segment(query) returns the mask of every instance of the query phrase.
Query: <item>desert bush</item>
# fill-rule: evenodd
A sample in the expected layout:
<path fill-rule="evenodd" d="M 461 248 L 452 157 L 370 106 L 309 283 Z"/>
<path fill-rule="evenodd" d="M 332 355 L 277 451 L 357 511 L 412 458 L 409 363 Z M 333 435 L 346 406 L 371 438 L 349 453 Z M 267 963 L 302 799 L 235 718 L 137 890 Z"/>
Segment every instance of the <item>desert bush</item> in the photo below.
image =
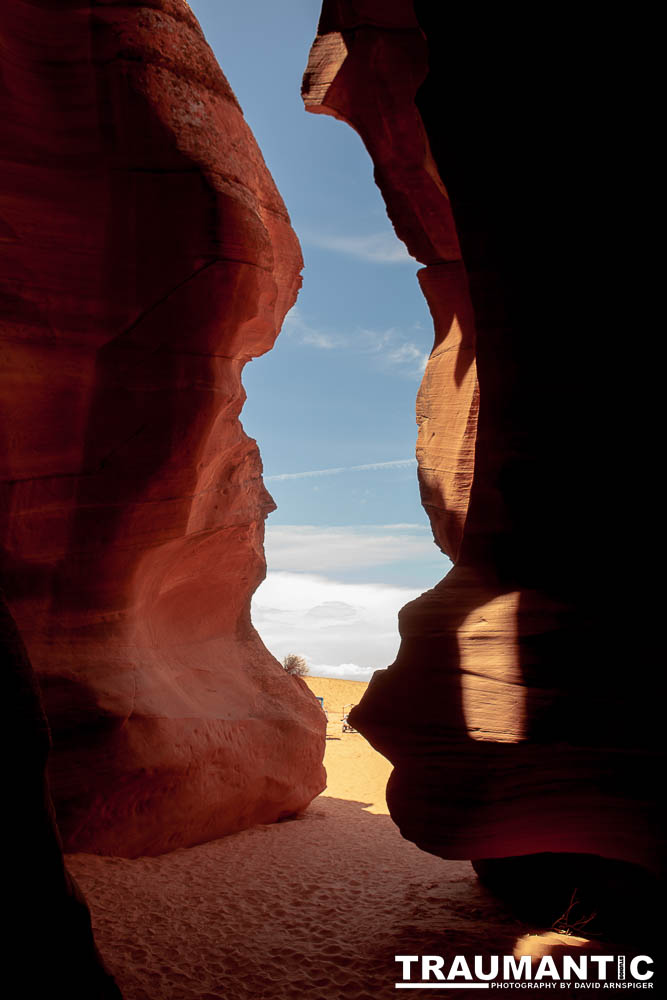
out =
<path fill-rule="evenodd" d="M 302 676 L 308 675 L 309 669 L 305 659 L 303 657 L 296 654 L 288 654 L 283 659 L 282 664 L 285 670 L 290 674 L 303 677 Z"/>

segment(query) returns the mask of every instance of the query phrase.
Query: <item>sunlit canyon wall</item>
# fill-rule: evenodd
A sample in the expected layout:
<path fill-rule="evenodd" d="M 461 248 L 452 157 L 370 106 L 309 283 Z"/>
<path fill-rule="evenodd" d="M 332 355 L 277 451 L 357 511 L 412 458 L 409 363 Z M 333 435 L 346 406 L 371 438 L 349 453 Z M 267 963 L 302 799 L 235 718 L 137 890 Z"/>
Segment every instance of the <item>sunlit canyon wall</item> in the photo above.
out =
<path fill-rule="evenodd" d="M 398 235 L 424 267 L 418 277 L 434 319 L 435 343 L 417 399 L 419 483 L 435 539 L 456 565 L 440 584 L 404 608 L 400 616 L 401 645 L 395 664 L 376 674 L 353 722 L 395 766 L 387 792 L 392 815 L 407 838 L 442 857 L 480 859 L 548 852 L 590 853 L 660 868 L 659 790 L 661 786 L 658 662 L 646 656 L 644 587 L 626 564 L 630 506 L 641 494 L 639 453 L 626 450 L 627 435 L 640 448 L 644 408 L 633 386 L 638 360 L 610 349 L 610 339 L 627 339 L 627 312 L 636 273 L 618 274 L 618 257 L 629 253 L 630 208 L 619 203 L 631 157 L 623 144 L 634 135 L 633 115 L 613 91 L 619 68 L 592 18 L 554 18 L 528 27 L 513 11 L 406 0 L 326 0 L 303 83 L 307 110 L 334 115 L 357 129 L 374 163 L 375 177 Z"/>
<path fill-rule="evenodd" d="M 274 504 L 262 484 L 259 452 L 238 421 L 244 397 L 240 374 L 246 361 L 269 350 L 300 285 L 301 255 L 288 215 L 230 89 L 184 0 L 154 0 L 140 4 L 7 1 L 1 14 L 2 249 L 1 496 L 2 588 L 39 680 L 53 741 L 49 781 L 65 849 L 133 856 L 163 852 L 289 815 L 303 807 L 323 788 L 324 717 L 304 683 L 287 675 L 265 648 L 250 622 L 250 598 L 264 576 L 263 521 Z M 4 708 L 16 747 L 43 727 L 26 698 Z"/>

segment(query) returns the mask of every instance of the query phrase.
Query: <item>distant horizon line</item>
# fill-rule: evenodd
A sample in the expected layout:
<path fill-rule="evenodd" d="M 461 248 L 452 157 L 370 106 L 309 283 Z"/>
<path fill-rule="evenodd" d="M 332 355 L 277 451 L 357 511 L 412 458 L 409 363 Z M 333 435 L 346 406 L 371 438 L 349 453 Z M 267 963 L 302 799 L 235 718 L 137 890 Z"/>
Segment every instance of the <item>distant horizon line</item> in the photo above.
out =
<path fill-rule="evenodd" d="M 340 677 L 333 677 L 329 675 L 320 675 L 309 672 L 301 677 L 304 679 L 309 679 L 328 680 L 336 682 L 340 681 L 346 683 L 360 683 L 367 684 L 371 681 L 356 678 Z M 377 670 L 382 668 L 368 668 L 369 671 L 374 672 Z"/>

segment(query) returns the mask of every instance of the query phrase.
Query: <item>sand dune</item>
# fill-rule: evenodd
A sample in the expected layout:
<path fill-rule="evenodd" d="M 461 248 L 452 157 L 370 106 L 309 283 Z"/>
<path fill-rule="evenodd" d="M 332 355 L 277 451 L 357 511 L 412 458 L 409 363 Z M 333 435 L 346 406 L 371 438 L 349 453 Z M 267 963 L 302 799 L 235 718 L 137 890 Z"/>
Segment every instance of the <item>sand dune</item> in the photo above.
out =
<path fill-rule="evenodd" d="M 343 680 L 313 676 L 305 676 L 304 680 L 313 693 L 324 698 L 324 707 L 335 718 L 341 714 L 343 706 L 348 707 L 352 704 L 357 704 L 361 699 L 368 686 L 368 682 Z"/>

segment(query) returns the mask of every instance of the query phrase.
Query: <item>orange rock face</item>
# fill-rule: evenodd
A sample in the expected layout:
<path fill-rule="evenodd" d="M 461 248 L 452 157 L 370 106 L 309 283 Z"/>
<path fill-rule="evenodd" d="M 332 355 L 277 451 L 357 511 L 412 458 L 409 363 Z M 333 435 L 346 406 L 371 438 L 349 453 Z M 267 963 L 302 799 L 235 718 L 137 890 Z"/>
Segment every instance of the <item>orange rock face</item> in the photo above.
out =
<path fill-rule="evenodd" d="M 286 211 L 233 95 L 184 0 L 159 0 L 131 6 L 12 2 L 3 13 L 3 150 L 1 266 L 4 306 L 0 387 L 2 414 L 0 521 L 3 587 L 41 683 L 54 741 L 50 780 L 66 849 L 130 855 L 162 852 L 295 812 L 323 788 L 324 717 L 306 687 L 287 675 L 266 650 L 250 623 L 249 599 L 264 575 L 263 520 L 274 504 L 262 484 L 259 452 L 240 425 L 243 363 L 269 349 L 300 285 L 301 254 Z"/>
<path fill-rule="evenodd" d="M 330 114 L 352 125 L 359 132 L 375 164 L 375 177 L 397 233 L 415 257 L 428 266 L 420 273 L 420 282 L 434 318 L 436 341 L 418 398 L 418 437 L 419 479 L 423 502 L 439 545 L 454 560 L 459 551 L 472 479 L 478 404 L 473 322 L 467 283 L 448 195 L 439 175 L 414 98 L 426 70 L 426 45 L 410 3 L 344 2 L 324 3 L 319 29 L 304 78 L 303 97 L 307 111 Z"/>
<path fill-rule="evenodd" d="M 303 84 L 307 109 L 340 117 L 358 130 L 375 164 L 375 175 L 397 233 L 425 267 L 418 276 L 434 317 L 435 344 L 417 400 L 419 473 L 423 500 L 437 541 L 456 563 L 442 583 L 401 611 L 401 647 L 395 664 L 376 673 L 353 722 L 395 766 L 387 791 L 390 810 L 406 838 L 445 858 L 492 858 L 551 852 L 595 854 L 658 868 L 662 865 L 660 710 L 653 696 L 656 664 L 645 652 L 642 598 L 621 574 L 616 542 L 632 491 L 627 473 L 618 473 L 620 441 L 641 441 L 646 403 L 609 347 L 610 331 L 623 339 L 637 294 L 631 271 L 615 281 L 616 255 L 637 240 L 622 212 L 612 210 L 631 164 L 633 119 L 615 98 L 613 48 L 600 48 L 593 19 L 543 26 L 529 45 L 516 17 L 498 13 L 482 19 L 464 8 L 404 0 L 326 0 Z M 594 81 L 605 81 L 605 98 Z"/>

